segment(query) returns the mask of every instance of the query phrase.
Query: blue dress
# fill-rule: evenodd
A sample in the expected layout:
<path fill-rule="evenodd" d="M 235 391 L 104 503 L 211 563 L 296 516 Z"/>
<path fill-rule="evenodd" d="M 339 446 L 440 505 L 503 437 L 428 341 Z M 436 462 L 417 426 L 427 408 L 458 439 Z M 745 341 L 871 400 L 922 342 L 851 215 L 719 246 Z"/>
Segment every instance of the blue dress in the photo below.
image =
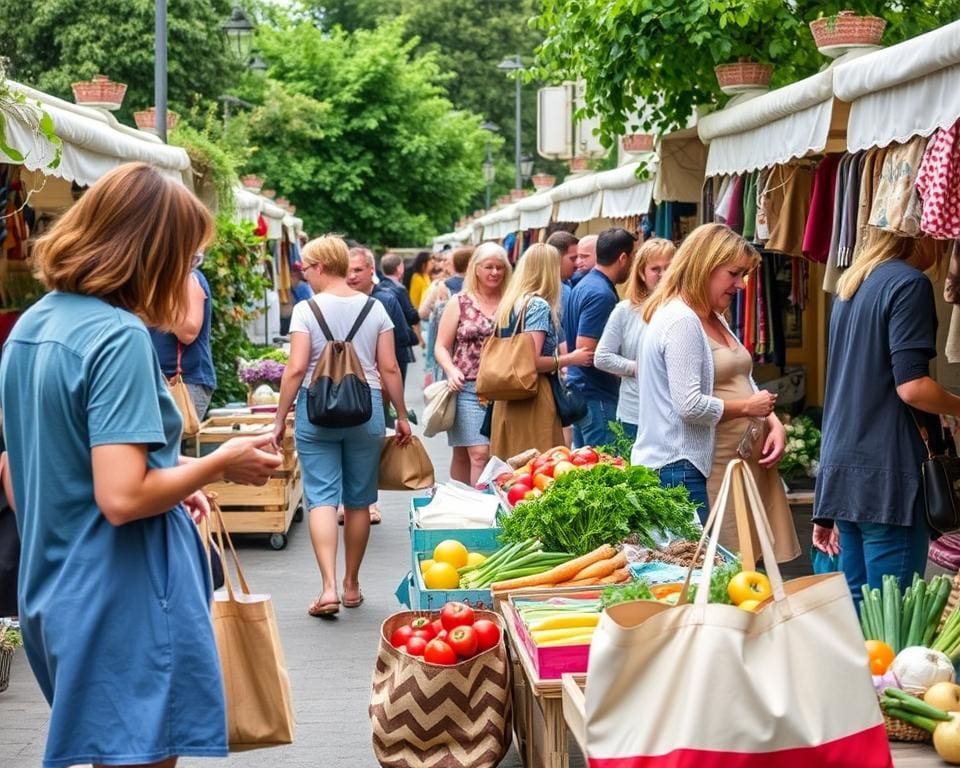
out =
<path fill-rule="evenodd" d="M 24 313 L 5 344 L 0 369 L 0 393 L 22 545 L 19 605 L 26 654 L 40 687 L 52 707 L 44 768 L 62 768 L 81 763 L 127 764 L 151 763 L 173 756 L 223 756 L 227 754 L 224 692 L 209 608 L 211 593 L 200 538 L 186 511 L 180 505 L 166 513 L 120 526 L 110 524 L 95 504 L 90 449 L 107 444 L 147 444 L 150 469 L 177 465 L 182 419 L 165 385 L 147 329 L 136 316 L 93 297 L 53 292 Z"/>

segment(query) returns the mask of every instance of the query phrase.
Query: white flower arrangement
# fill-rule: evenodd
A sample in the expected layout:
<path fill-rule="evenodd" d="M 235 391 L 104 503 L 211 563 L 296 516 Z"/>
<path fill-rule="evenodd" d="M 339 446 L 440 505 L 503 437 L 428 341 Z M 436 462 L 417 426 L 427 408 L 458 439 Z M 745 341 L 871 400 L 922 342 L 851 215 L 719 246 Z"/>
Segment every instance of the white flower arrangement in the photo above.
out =
<path fill-rule="evenodd" d="M 804 416 L 800 416 L 785 422 L 786 438 L 786 447 L 784 456 L 779 465 L 780 473 L 787 477 L 801 475 L 816 477 L 819 467 L 821 432 L 809 418 Z"/>

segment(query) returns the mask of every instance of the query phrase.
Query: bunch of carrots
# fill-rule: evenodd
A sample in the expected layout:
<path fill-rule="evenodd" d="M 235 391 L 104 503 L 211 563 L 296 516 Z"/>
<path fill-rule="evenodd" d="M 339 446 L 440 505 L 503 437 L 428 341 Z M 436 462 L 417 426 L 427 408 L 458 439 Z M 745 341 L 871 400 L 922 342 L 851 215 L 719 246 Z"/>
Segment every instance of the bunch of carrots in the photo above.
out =
<path fill-rule="evenodd" d="M 611 545 L 605 544 L 587 554 L 560 564 L 546 571 L 532 575 L 495 582 L 491 586 L 491 590 L 495 592 L 541 587 L 605 585 L 623 583 L 631 578 L 625 553 L 616 551 Z"/>

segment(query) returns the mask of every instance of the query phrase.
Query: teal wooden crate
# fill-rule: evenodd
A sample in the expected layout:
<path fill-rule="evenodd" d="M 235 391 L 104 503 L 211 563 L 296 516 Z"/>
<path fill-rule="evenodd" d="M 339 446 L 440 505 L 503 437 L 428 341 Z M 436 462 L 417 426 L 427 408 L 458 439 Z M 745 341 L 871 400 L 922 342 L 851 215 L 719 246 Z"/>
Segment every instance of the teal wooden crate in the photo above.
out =
<path fill-rule="evenodd" d="M 432 552 L 436 545 L 442 541 L 449 539 L 454 539 L 461 542 L 470 551 L 495 551 L 500 545 L 497 540 L 503 529 L 498 528 L 429 529 L 418 528 L 414 525 L 416 509 L 429 503 L 430 497 L 418 497 L 411 500 L 409 526 L 411 541 L 411 549 L 413 553 Z"/>
<path fill-rule="evenodd" d="M 470 590 L 457 589 L 453 590 L 435 590 L 425 589 L 418 564 L 413 571 L 409 576 L 409 606 L 411 610 L 439 610 L 448 602 L 455 601 L 464 602 L 472 607 L 493 610 L 492 592 L 488 589 Z"/>

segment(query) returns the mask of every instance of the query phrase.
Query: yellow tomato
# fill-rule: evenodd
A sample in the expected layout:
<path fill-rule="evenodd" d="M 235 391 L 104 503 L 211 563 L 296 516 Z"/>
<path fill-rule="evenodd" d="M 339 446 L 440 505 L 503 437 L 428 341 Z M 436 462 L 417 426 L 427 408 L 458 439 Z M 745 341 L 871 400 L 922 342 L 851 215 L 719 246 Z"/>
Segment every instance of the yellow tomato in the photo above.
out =
<path fill-rule="evenodd" d="M 535 488 L 541 491 L 545 491 L 549 485 L 553 483 L 553 478 L 543 474 L 537 474 L 534 479 L 534 484 Z"/>
<path fill-rule="evenodd" d="M 754 571 L 741 571 L 732 578 L 728 585 L 728 594 L 731 600 L 735 605 L 739 605 L 743 602 L 751 599 L 762 602 L 773 594 L 769 580 L 764 574 Z"/>
<path fill-rule="evenodd" d="M 482 564 L 487 559 L 485 555 L 475 552 L 468 553 L 467 566 L 476 566 Z"/>
<path fill-rule="evenodd" d="M 465 546 L 461 542 L 451 539 L 442 541 L 436 545 L 433 554 L 433 560 L 437 562 L 442 562 L 450 564 L 455 569 L 461 568 L 467 565 L 468 557 L 468 552 Z"/>
<path fill-rule="evenodd" d="M 448 563 L 444 562 L 435 562 L 423 575 L 424 583 L 427 589 L 438 589 L 449 590 L 459 588 L 460 579 L 455 567 Z"/>
<path fill-rule="evenodd" d="M 425 573 L 428 569 L 434 565 L 435 561 L 432 559 L 424 559 L 420 561 L 420 568 L 422 573 Z"/>
<path fill-rule="evenodd" d="M 748 599 L 739 603 L 737 606 L 739 608 L 746 611 L 755 612 L 760 605 L 760 601 L 753 599 Z"/>

